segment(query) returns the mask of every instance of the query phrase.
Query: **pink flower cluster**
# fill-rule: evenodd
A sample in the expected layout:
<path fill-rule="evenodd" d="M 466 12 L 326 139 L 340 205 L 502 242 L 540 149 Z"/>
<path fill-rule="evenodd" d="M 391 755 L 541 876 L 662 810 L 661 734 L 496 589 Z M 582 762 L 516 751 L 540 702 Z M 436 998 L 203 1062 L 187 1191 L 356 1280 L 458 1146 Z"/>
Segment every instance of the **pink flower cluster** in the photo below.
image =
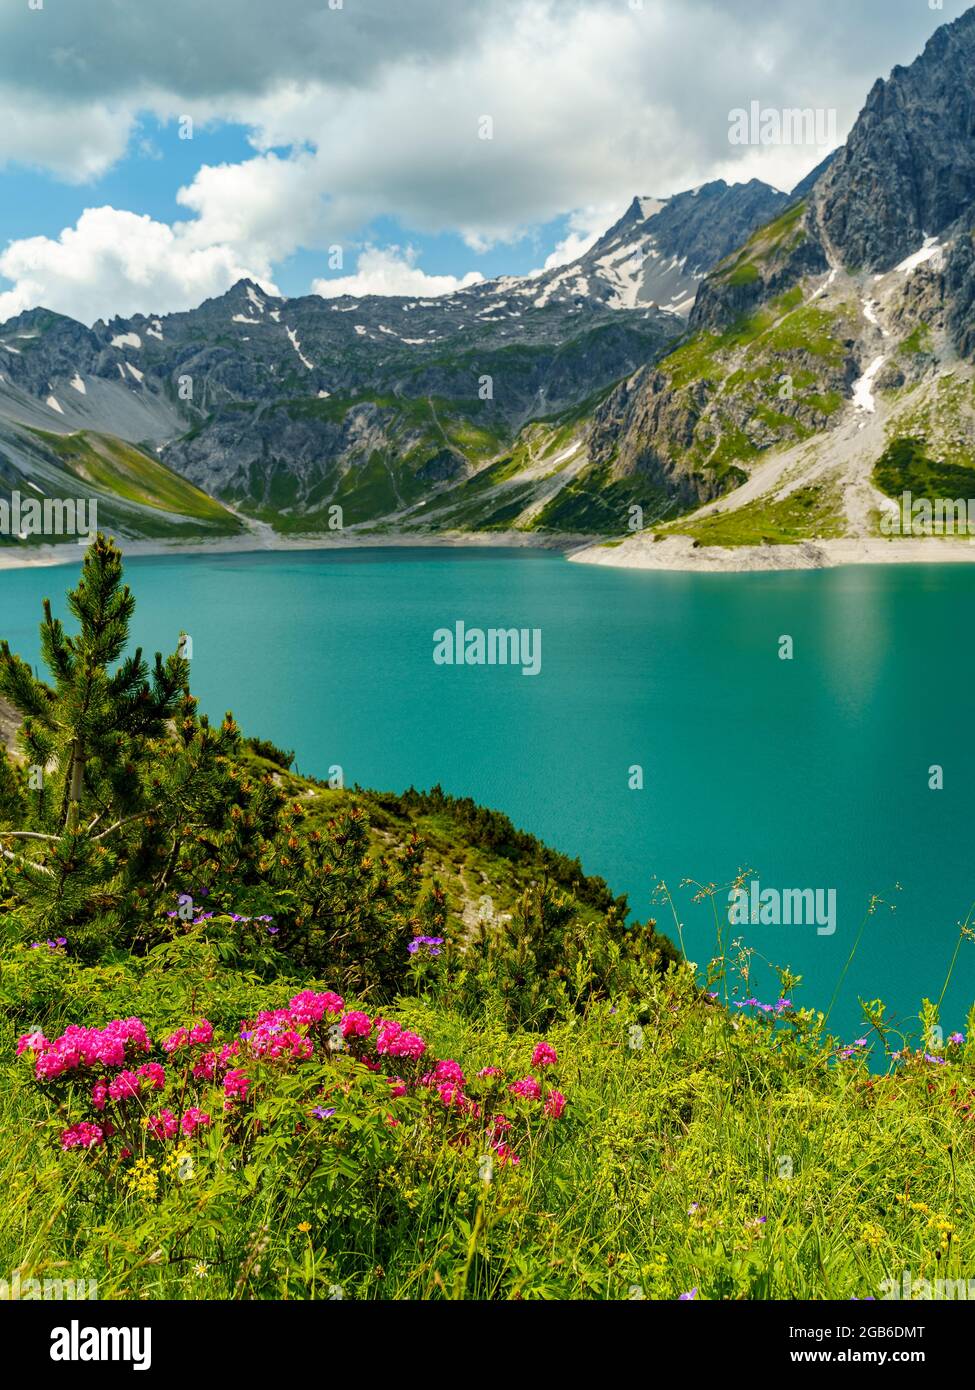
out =
<path fill-rule="evenodd" d="M 181 1129 L 185 1136 L 191 1136 L 197 1128 L 210 1126 L 211 1120 L 210 1115 L 196 1107 L 191 1106 L 184 1113 L 180 1122 L 170 1110 L 165 1108 L 147 1120 L 147 1128 L 153 1138 L 163 1141 L 174 1138 Z"/>
<path fill-rule="evenodd" d="M 332 992 L 316 993 L 310 990 L 304 990 L 290 1000 L 291 1020 L 297 1025 L 309 1025 L 321 1022 L 325 1015 L 341 1015 L 344 1005 L 344 1001 L 341 996 Z"/>
<path fill-rule="evenodd" d="M 242 1030 L 241 1035 L 251 1055 L 277 1061 L 282 1057 L 293 1060 L 306 1060 L 314 1054 L 314 1043 L 293 1026 L 293 1015 L 290 1008 L 260 1012 L 251 1028 Z"/>
<path fill-rule="evenodd" d="M 209 1126 L 211 1122 L 210 1115 L 195 1107 L 189 1107 L 184 1113 L 180 1122 L 170 1109 L 164 1108 L 147 1120 L 147 1129 L 153 1138 L 162 1141 L 174 1139 L 181 1129 L 187 1137 L 191 1136 L 197 1128 Z"/>
<path fill-rule="evenodd" d="M 232 1067 L 239 1055 L 240 1047 L 238 1041 L 223 1046 L 218 1053 L 214 1051 L 203 1053 L 193 1067 L 192 1074 L 195 1080 L 214 1080 L 218 1070 L 225 1071 Z"/>
<path fill-rule="evenodd" d="M 35 1056 L 35 1074 L 38 1079 L 50 1080 L 81 1068 L 120 1066 L 135 1055 L 149 1051 L 150 1046 L 145 1027 L 140 1019 L 134 1017 L 124 1020 L 114 1020 L 100 1030 L 70 1025 L 60 1037 L 51 1042 L 39 1033 L 21 1036 L 17 1045 L 17 1056 L 30 1052 Z"/>
<path fill-rule="evenodd" d="M 374 1046 L 378 1054 L 419 1060 L 427 1048 L 421 1036 L 407 1030 L 399 1023 L 385 1019 L 376 1019 L 377 1034 Z"/>
<path fill-rule="evenodd" d="M 369 1016 L 365 1012 L 354 1010 L 348 1010 L 342 1019 L 341 1030 L 345 1038 L 354 1037 L 368 1037 L 372 1031 L 373 1024 Z"/>
<path fill-rule="evenodd" d="M 203 1019 L 198 1023 L 189 1029 L 181 1027 L 162 1041 L 161 1046 L 164 1052 L 169 1054 L 186 1047 L 207 1044 L 212 1040 L 213 1032 L 212 1024 L 207 1019 Z"/>
<path fill-rule="evenodd" d="M 531 1100 L 540 1100 L 542 1095 L 541 1085 L 534 1077 L 530 1075 L 511 1084 L 508 1089 L 515 1095 Z"/>
<path fill-rule="evenodd" d="M 91 1148 L 104 1143 L 105 1136 L 103 1127 L 94 1123 L 82 1121 L 63 1131 L 61 1138 L 62 1149 L 66 1151 L 74 1147 Z"/>
<path fill-rule="evenodd" d="M 100 1030 L 71 1026 L 51 1043 L 39 1031 L 19 1038 L 16 1051 L 33 1059 L 36 1078 L 42 1083 L 88 1069 L 90 1106 L 101 1117 L 111 1104 L 113 1120 L 81 1120 L 61 1132 L 62 1149 L 94 1149 L 117 1135 L 123 1159 L 138 1150 L 140 1129 L 157 1142 L 189 1137 L 211 1125 L 211 1101 L 221 1101 L 224 1112 L 235 1112 L 254 1098 L 256 1062 L 289 1066 L 309 1061 L 320 1046 L 323 1057 L 342 1045 L 360 1065 L 386 1076 L 391 1102 L 410 1096 L 435 1095 L 439 1104 L 424 1110 L 425 1122 L 445 1124 L 450 1143 L 467 1147 L 479 1132 L 502 1166 L 520 1163 L 513 1142 L 528 1135 L 536 1105 L 547 1118 L 558 1119 L 566 1107 L 566 1096 L 532 1073 L 507 1083 L 500 1067 L 487 1065 L 478 1072 L 469 1094 L 465 1071 L 457 1060 L 430 1058 L 426 1040 L 397 1021 L 349 1007 L 337 993 L 302 990 L 285 1007 L 262 1011 L 240 1025 L 238 1037 L 226 1044 L 216 1041 L 212 1024 L 204 1018 L 168 1033 L 157 1045 L 176 1070 L 171 1078 L 160 1060 L 137 1060 L 153 1048 L 141 1019 L 114 1020 Z M 551 1044 L 539 1042 L 530 1059 L 535 1071 L 556 1066 L 559 1057 Z M 494 1102 L 504 1086 L 512 1097 L 528 1103 L 510 1117 L 494 1109 Z M 144 1103 L 153 1092 L 168 1103 L 148 1114 Z M 334 1116 L 336 1108 L 317 1105 L 310 1113 L 321 1118 Z M 385 1121 L 395 1127 L 401 1122 L 388 1113 Z M 342 1042 L 335 1043 L 333 1029 L 341 1032 Z M 189 1077 L 198 1085 L 186 1093 Z"/>

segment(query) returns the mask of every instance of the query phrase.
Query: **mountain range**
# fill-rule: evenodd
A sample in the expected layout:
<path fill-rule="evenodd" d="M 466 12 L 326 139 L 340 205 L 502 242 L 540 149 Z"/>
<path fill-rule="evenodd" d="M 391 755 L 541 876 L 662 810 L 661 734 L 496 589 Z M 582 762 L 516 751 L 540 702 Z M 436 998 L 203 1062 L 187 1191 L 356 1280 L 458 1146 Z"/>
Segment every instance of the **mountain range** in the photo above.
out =
<path fill-rule="evenodd" d="M 603 537 L 611 548 L 665 539 L 682 546 L 792 544 L 877 535 L 901 494 L 966 496 L 975 459 L 975 9 L 936 31 L 917 60 L 875 84 L 846 143 L 788 195 L 761 183 L 710 183 L 667 199 L 635 197 L 623 217 L 580 259 L 534 276 L 481 282 L 443 297 L 275 298 L 248 280 L 189 312 L 84 325 L 40 308 L 0 325 L 0 494 L 27 489 L 48 496 L 96 495 L 102 523 L 127 536 L 205 536 L 264 526 L 289 534 L 325 532 L 336 523 L 369 533 L 492 530 Z"/>

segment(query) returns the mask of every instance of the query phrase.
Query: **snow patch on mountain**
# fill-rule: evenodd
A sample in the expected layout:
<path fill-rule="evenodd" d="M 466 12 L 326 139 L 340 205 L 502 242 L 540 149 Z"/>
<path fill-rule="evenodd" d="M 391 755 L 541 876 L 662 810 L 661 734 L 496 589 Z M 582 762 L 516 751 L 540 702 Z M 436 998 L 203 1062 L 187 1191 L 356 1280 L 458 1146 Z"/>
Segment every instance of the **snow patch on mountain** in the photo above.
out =
<path fill-rule="evenodd" d="M 939 237 L 927 236 L 924 240 L 922 247 L 916 252 L 902 261 L 895 269 L 894 273 L 900 273 L 909 276 L 921 265 L 931 261 L 935 261 L 934 269 L 940 269 L 943 262 L 945 248 L 941 245 Z"/>
<path fill-rule="evenodd" d="M 286 327 L 286 333 L 295 351 L 303 365 L 309 370 L 313 370 L 313 365 L 303 354 L 301 350 L 301 345 L 298 339 L 296 330 Z"/>
<path fill-rule="evenodd" d="M 867 369 L 859 379 L 854 383 L 852 400 L 855 408 L 872 414 L 876 409 L 876 402 L 873 393 L 873 384 L 886 359 L 885 355 L 879 355 L 872 361 Z"/>

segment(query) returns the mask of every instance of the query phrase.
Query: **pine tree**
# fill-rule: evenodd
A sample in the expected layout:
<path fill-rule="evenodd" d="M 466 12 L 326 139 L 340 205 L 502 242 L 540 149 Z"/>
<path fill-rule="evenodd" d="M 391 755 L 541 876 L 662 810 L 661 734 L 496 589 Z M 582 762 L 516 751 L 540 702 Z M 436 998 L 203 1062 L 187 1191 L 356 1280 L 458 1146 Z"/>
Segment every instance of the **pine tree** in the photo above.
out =
<path fill-rule="evenodd" d="M 165 659 L 157 652 L 151 671 L 140 650 L 124 656 L 135 599 L 122 580 L 122 556 L 113 543 L 100 535 L 85 555 L 80 581 L 67 600 L 81 630 L 70 637 L 45 601 L 40 646 L 53 683 L 37 680 L 29 666 L 0 642 L 0 691 L 23 716 L 17 739 L 28 772 L 12 779 L 0 771 L 0 851 L 9 881 L 35 929 L 50 935 L 73 933 L 75 946 L 144 940 L 152 935 L 154 915 L 201 882 L 230 878 L 241 887 L 256 876 L 267 837 L 275 832 L 279 799 L 269 783 L 256 787 L 234 762 L 242 740 L 230 714 L 216 730 L 197 711 L 189 689 L 189 663 L 177 652 Z"/>

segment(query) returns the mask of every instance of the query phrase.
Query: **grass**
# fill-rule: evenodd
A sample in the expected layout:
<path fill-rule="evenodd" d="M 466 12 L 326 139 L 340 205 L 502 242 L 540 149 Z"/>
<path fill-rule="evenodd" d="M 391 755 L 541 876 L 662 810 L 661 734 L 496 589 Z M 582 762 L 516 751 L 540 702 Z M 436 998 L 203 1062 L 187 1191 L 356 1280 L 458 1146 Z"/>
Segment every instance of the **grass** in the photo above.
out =
<path fill-rule="evenodd" d="M 73 477 L 105 493 L 151 511 L 182 515 L 204 523 L 215 532 L 237 532 L 241 525 L 224 506 L 150 455 L 117 438 L 86 431 L 64 435 L 34 429 L 30 431 Z M 147 527 L 152 527 L 151 518 L 145 518 Z"/>
<path fill-rule="evenodd" d="M 805 230 L 800 224 L 807 204 L 802 200 L 793 205 L 770 223 L 754 232 L 744 246 L 721 263 L 714 272 L 715 279 L 727 285 L 737 286 L 755 283 L 761 278 L 761 268 L 801 244 L 805 237 Z"/>
<path fill-rule="evenodd" d="M 714 514 L 686 524 L 674 523 L 666 533 L 692 536 L 700 545 L 732 547 L 768 544 L 798 544 L 805 540 L 835 538 L 845 534 L 842 518 L 842 504 L 838 489 L 824 486 L 806 486 L 796 489 L 780 502 L 760 498 L 734 510 Z"/>
<path fill-rule="evenodd" d="M 936 1011 L 927 1004 L 916 1045 L 945 1061 L 934 1064 L 887 1032 L 881 1005 L 868 1005 L 868 1046 L 841 1057 L 820 1016 L 792 1005 L 773 1020 L 722 1003 L 726 993 L 751 994 L 747 971 L 736 979 L 722 958 L 711 963 L 712 999 L 682 966 L 648 984 L 640 1000 L 604 1002 L 554 1024 L 546 1034 L 559 1059 L 547 1077 L 568 1098 L 563 1118 L 533 1126 L 516 1165 L 485 1168 L 480 1147 L 457 1142 L 441 1112 L 409 1098 L 392 1102 L 372 1076 L 341 1055 L 308 1065 L 303 1086 L 284 1072 L 259 1076 L 263 1132 L 244 1162 L 232 1117 L 216 1112 L 210 1129 L 175 1152 L 192 1160 L 183 1176 L 150 1144 L 136 1180 L 124 1184 L 99 1169 L 95 1153 L 61 1153 L 50 1138 L 62 1122 L 45 1123 L 28 1064 L 10 1060 L 15 1033 L 42 1022 L 49 1037 L 68 1022 L 138 1013 L 155 1036 L 202 1012 L 216 1025 L 284 1001 L 305 980 L 281 978 L 270 987 L 226 967 L 203 932 L 189 945 L 86 969 L 50 952 L 7 952 L 1 983 L 3 1083 L 0 1093 L 0 1265 L 30 1278 L 96 1278 L 101 1298 L 590 1299 L 847 1299 L 882 1296 L 887 1279 L 965 1279 L 975 1216 L 970 1095 L 975 1081 L 975 1047 L 930 1042 Z M 458 1059 L 469 1078 L 486 1065 L 501 1065 L 508 1077 L 526 1074 L 537 1036 L 458 1012 L 433 962 L 421 997 L 400 1000 L 394 1014 L 426 1039 L 431 1055 Z M 329 1121 L 292 1127 L 322 1087 L 336 1113 Z"/>

